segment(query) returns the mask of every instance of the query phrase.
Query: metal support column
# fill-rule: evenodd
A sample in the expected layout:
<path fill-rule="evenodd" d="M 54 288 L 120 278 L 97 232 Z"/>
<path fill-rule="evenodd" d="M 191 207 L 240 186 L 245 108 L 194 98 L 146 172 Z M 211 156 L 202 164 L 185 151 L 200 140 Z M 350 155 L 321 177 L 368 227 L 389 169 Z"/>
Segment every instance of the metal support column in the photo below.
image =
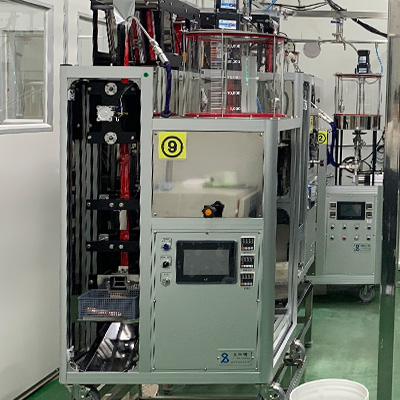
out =
<path fill-rule="evenodd" d="M 385 147 L 384 185 L 383 220 L 382 266 L 380 301 L 378 376 L 378 387 L 377 400 L 388 400 L 393 399 L 392 393 L 393 387 L 394 336 L 395 314 L 395 300 L 397 277 L 398 239 L 399 166 L 400 130 L 400 70 L 397 62 L 400 51 L 400 2 L 396 0 L 389 0 L 389 13 L 388 36 L 389 43 L 387 60 L 388 61 L 387 96 L 387 113 Z"/>

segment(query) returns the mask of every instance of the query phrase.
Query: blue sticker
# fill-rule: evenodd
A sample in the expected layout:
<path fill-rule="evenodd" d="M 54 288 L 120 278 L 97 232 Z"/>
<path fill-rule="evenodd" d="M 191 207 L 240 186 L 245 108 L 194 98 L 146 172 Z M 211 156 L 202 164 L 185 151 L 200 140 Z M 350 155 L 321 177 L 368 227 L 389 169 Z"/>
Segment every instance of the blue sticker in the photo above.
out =
<path fill-rule="evenodd" d="M 229 363 L 228 354 L 226 353 L 222 353 L 221 355 L 222 359 L 221 362 L 222 364 L 226 364 Z"/>

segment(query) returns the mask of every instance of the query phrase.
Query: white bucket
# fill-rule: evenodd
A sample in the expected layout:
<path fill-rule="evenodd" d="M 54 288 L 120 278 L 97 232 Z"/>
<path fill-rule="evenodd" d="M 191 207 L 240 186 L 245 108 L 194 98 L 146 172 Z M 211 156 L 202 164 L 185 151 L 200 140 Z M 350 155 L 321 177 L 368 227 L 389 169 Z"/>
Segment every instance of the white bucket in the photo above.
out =
<path fill-rule="evenodd" d="M 324 379 L 309 382 L 301 385 L 294 390 L 293 391 L 290 396 L 290 400 L 369 400 L 369 393 L 366 387 L 357 382 L 341 379 Z"/>

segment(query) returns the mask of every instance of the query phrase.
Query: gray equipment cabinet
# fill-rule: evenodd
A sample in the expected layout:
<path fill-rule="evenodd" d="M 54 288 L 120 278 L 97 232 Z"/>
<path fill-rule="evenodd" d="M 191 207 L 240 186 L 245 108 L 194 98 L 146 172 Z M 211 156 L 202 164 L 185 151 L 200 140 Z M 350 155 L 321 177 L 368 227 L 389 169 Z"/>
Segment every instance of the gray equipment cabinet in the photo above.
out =
<path fill-rule="evenodd" d="M 60 381 L 72 388 L 75 396 L 82 392 L 79 388 L 102 384 L 124 385 L 149 384 L 248 384 L 269 387 L 297 333 L 298 285 L 310 263 L 305 257 L 308 193 L 307 189 L 308 135 L 303 135 L 303 117 L 261 119 L 253 118 L 153 118 L 153 72 L 152 68 L 98 67 L 62 67 L 61 106 L 62 125 L 61 138 L 62 205 L 62 326 Z M 125 196 L 122 159 L 127 147 L 130 155 L 130 194 Z M 217 202 L 223 203 L 222 217 L 203 218 L 221 212 Z M 129 230 L 129 239 L 124 241 L 118 230 Z M 277 277 L 275 271 L 279 263 L 286 265 Z M 122 261 L 127 253 L 129 264 Z M 128 214 L 128 222 L 121 228 Z"/>
<path fill-rule="evenodd" d="M 319 226 L 321 230 L 317 250 L 317 259 L 315 271 L 311 271 L 309 277 L 314 284 L 348 284 L 375 285 L 380 283 L 381 258 L 382 218 L 383 188 L 379 186 L 332 186 L 326 188 L 326 200 L 324 206 L 324 223 Z M 370 301 L 373 297 L 373 289 L 367 290 L 361 289 L 360 294 L 361 300 Z"/>

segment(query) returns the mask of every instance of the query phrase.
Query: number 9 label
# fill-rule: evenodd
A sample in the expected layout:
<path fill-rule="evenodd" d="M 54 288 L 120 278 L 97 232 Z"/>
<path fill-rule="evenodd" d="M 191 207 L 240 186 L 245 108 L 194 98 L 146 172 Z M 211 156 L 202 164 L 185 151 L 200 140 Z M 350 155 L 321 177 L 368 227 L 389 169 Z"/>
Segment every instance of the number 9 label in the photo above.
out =
<path fill-rule="evenodd" d="M 158 132 L 158 141 L 159 159 L 186 159 L 186 132 Z"/>

